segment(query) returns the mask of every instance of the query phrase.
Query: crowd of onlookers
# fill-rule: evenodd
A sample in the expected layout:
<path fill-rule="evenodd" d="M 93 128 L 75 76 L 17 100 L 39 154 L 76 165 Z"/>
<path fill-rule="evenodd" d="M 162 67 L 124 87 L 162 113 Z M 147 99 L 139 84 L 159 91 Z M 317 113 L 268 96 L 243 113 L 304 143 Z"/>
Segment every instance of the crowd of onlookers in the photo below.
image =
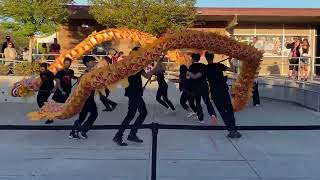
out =
<path fill-rule="evenodd" d="M 310 54 L 309 56 L 310 49 L 310 45 L 308 39 L 303 39 L 303 40 L 299 37 L 295 37 L 293 42 L 286 45 L 286 48 L 291 50 L 288 57 L 289 61 L 289 74 L 288 78 L 298 80 L 298 77 L 300 77 L 300 80 L 307 81 L 309 75 L 308 72 L 309 60 Z"/>
<path fill-rule="evenodd" d="M 6 39 L 2 46 L 2 51 L 1 49 L 2 57 L 3 59 L 4 57 L 4 64 L 8 65 L 12 63 L 15 60 L 22 60 L 26 61 L 29 59 L 30 53 L 29 49 L 26 47 L 24 47 L 21 53 L 18 53 L 15 46 L 14 42 L 12 41 L 10 36 L 6 36 Z M 41 48 L 39 54 L 49 54 L 52 56 L 42 56 L 45 58 L 40 57 L 40 59 L 44 60 L 46 60 L 51 59 L 51 60 L 55 59 L 55 55 L 53 54 L 60 54 L 61 47 L 58 43 L 56 38 L 54 38 L 54 43 L 51 44 L 49 48 L 48 48 L 46 43 L 43 43 Z M 39 60 L 38 56 L 34 56 L 33 55 L 32 60 Z"/>

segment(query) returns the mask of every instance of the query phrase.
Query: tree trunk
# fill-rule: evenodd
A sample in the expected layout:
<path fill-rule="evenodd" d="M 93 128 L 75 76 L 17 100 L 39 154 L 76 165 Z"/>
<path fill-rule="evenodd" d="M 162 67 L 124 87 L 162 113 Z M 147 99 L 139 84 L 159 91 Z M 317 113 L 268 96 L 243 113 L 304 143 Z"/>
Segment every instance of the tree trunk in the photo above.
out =
<path fill-rule="evenodd" d="M 29 47 L 28 62 L 32 63 L 30 62 L 32 62 L 32 57 L 33 49 L 32 46 L 33 48 L 32 44 L 33 46 L 32 40 L 33 42 L 33 37 L 29 37 Z"/>

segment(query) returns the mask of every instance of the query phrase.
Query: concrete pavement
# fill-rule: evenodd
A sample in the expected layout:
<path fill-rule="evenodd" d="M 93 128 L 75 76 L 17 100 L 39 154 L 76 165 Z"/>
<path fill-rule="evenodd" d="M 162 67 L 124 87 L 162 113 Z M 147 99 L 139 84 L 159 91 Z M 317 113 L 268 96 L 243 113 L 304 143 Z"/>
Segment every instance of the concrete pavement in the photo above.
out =
<path fill-rule="evenodd" d="M 320 158 L 320 131 L 244 131 L 242 139 L 234 140 L 227 139 L 225 131 L 195 131 L 173 130 L 160 130 L 158 148 L 158 180 L 248 180 L 316 180 L 320 180 L 319 162 Z M 112 142 L 112 138 L 115 131 L 105 130 L 89 131 L 88 140 L 69 140 L 67 131 L 0 131 L 0 180 L 44 179 L 52 180 L 61 179 L 134 180 L 146 180 L 150 178 L 151 135 L 150 130 L 141 130 L 138 135 L 146 141 L 142 144 L 129 143 L 129 147 L 119 147 Z M 320 115 L 314 112 L 292 104 L 267 100 L 262 100 L 263 107 L 249 107 L 244 111 L 236 114 L 238 125 L 320 125 Z M 36 108 L 36 105 L 19 103 L 0 103 L 1 124 L 26 124 L 31 125 L 42 124 L 45 122 L 31 122 L 26 119 L 25 114 Z M 168 113 L 158 104 L 151 103 L 147 106 L 149 112 L 147 122 L 158 122 L 170 124 L 199 124 L 193 120 L 187 118 L 185 113 L 177 104 L 178 110 L 174 113 Z M 101 112 L 103 107 L 99 106 L 99 118 L 96 124 L 119 124 L 124 117 L 127 109 L 125 98 L 114 112 Z M 57 125 L 72 124 L 74 120 L 56 121 Z M 223 124 L 220 120 L 218 124 Z"/>

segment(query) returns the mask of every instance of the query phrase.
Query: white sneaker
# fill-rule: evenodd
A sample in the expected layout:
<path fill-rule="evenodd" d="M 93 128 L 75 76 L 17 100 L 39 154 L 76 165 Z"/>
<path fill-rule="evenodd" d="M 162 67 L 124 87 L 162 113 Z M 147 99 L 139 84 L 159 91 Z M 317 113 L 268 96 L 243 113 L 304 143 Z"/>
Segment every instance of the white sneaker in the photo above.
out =
<path fill-rule="evenodd" d="M 198 120 L 198 116 L 196 115 L 191 118 L 194 120 Z"/>
<path fill-rule="evenodd" d="M 197 114 L 193 112 L 189 112 L 187 116 L 189 118 L 193 117 L 193 116 Z"/>
<path fill-rule="evenodd" d="M 200 121 L 200 120 L 197 121 L 201 124 L 204 124 L 206 122 L 204 120 Z"/>

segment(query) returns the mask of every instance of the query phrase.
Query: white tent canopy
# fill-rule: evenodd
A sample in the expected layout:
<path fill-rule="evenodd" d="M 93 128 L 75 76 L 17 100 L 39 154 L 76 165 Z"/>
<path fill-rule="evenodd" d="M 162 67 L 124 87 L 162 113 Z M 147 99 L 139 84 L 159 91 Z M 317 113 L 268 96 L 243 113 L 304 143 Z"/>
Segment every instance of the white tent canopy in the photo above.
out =
<path fill-rule="evenodd" d="M 53 33 L 52 35 L 44 37 L 36 37 L 36 40 L 37 44 L 42 43 L 53 43 L 54 42 L 54 38 L 57 38 L 57 33 Z"/>

